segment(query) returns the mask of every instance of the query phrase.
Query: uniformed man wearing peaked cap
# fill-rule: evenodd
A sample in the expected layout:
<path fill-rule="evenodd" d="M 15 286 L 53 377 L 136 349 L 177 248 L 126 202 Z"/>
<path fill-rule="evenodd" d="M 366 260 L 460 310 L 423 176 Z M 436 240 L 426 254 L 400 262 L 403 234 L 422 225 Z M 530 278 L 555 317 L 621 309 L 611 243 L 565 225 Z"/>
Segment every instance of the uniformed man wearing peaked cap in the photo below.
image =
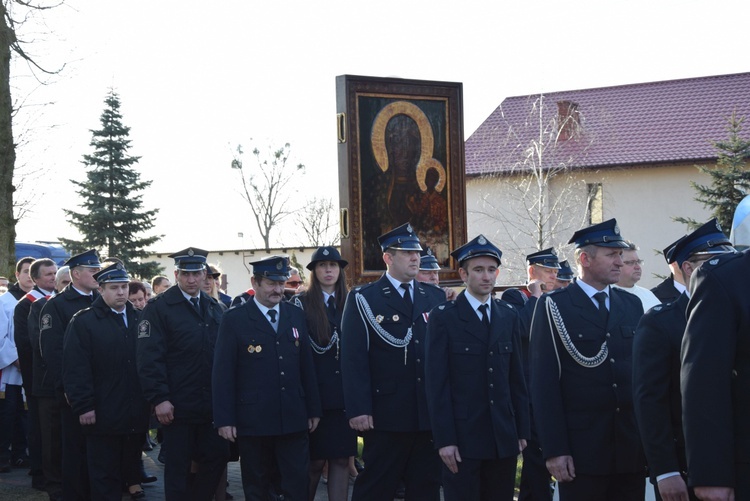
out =
<path fill-rule="evenodd" d="M 528 387 L 530 374 L 529 345 L 529 336 L 532 317 L 538 298 L 545 292 L 556 289 L 558 274 L 560 270 L 559 258 L 555 249 L 551 247 L 526 255 L 527 271 L 527 285 L 525 289 L 510 288 L 503 292 L 502 299 L 516 308 L 519 313 L 521 325 L 521 345 L 524 371 Z M 524 500 L 532 499 L 541 501 L 553 499 L 550 487 L 551 478 L 542 455 L 533 421 L 532 430 L 528 445 L 523 452 L 524 461 L 521 475 L 519 499 Z"/>
<path fill-rule="evenodd" d="M 609 287 L 619 280 L 623 248 L 627 247 L 614 218 L 602 223 L 578 230 L 569 242 L 576 246 L 575 256 L 580 278 L 568 287 L 547 293 L 537 301 L 532 323 L 530 344 L 532 405 L 542 451 L 549 471 L 559 481 L 560 500 L 643 500 L 645 463 L 632 405 L 632 343 L 634 331 L 643 312 L 640 300 L 630 293 Z"/>
<path fill-rule="evenodd" d="M 426 374 L 427 400 L 435 445 L 443 462 L 442 481 L 445 500 L 513 499 L 517 456 L 525 447 L 530 434 L 529 405 L 520 352 L 520 324 L 517 312 L 509 304 L 491 297 L 501 262 L 501 251 L 483 236 L 479 236 L 451 253 L 459 264 L 459 273 L 467 288 L 455 300 L 442 304 L 430 313 L 426 343 Z"/>
<path fill-rule="evenodd" d="M 574 280 L 575 275 L 567 259 L 562 261 L 560 261 L 560 269 L 557 274 L 556 281 L 556 289 L 564 287 Z"/>
<path fill-rule="evenodd" d="M 419 271 L 416 278 L 418 282 L 431 283 L 439 287 L 440 280 L 439 273 L 441 268 L 437 259 L 433 253 L 431 248 L 425 247 L 420 253 L 420 260 Z M 444 287 L 441 289 L 445 292 L 446 300 L 455 299 L 456 291 L 449 287 Z"/>
<path fill-rule="evenodd" d="M 211 392 L 211 378 L 215 343 L 223 310 L 217 301 L 200 289 L 205 278 L 207 251 L 193 247 L 169 255 L 174 259 L 176 287 L 171 287 L 148 302 L 142 313 L 142 318 L 138 325 L 137 346 L 137 365 L 144 396 L 153 406 L 157 418 L 162 425 L 165 448 L 165 500 L 209 500 L 215 491 L 229 455 L 228 444 L 214 431 Z M 193 481 L 189 484 L 191 461 L 197 462 L 198 469 Z"/>
<path fill-rule="evenodd" d="M 691 291 L 687 290 L 674 301 L 653 307 L 640 319 L 633 343 L 633 375 L 635 411 L 648 464 L 651 481 L 658 499 L 697 499 L 692 491 L 687 488 L 687 465 L 682 420 L 682 411 L 680 387 L 680 352 L 687 321 L 685 316 Z M 715 218 L 691 233 L 683 237 L 664 252 L 668 260 L 676 263 L 678 267 L 676 277 L 688 284 L 693 273 L 704 262 L 719 254 L 733 251 L 728 239 L 717 225 Z"/>
<path fill-rule="evenodd" d="M 93 275 L 99 286 L 100 296 L 87 308 L 75 314 L 69 325 L 65 336 L 63 374 L 66 393 L 74 414 L 81 424 L 86 441 L 91 499 L 115 501 L 122 499 L 122 486 L 140 475 L 138 466 L 142 447 L 148 427 L 150 406 L 143 396 L 138 378 L 135 357 L 138 313 L 128 301 L 128 274 L 122 264 L 115 263 Z"/>
<path fill-rule="evenodd" d="M 673 256 L 675 248 L 680 241 L 686 237 L 684 235 L 677 240 L 665 247 L 662 254 L 670 270 L 670 276 L 666 278 L 650 291 L 663 303 L 670 303 L 676 301 L 681 294 L 686 291 L 686 283 L 682 282 L 683 278 L 680 269 Z"/>
<path fill-rule="evenodd" d="M 246 499 L 267 499 L 273 470 L 279 472 L 281 493 L 285 499 L 307 499 L 309 452 L 308 433 L 315 430 L 322 412 L 306 321 L 302 309 L 283 300 L 284 285 L 289 276 L 289 259 L 285 256 L 272 256 L 252 263 L 253 273 L 251 280 L 255 293 L 252 299 L 227 311 L 220 327 L 214 363 L 213 392 L 214 420 L 220 436 L 229 441 L 237 442 L 241 459 L 242 483 Z"/>
<path fill-rule="evenodd" d="M 351 427 L 363 434 L 365 468 L 354 484 L 353 501 L 392 499 L 401 479 L 405 481 L 407 499 L 435 500 L 439 494 L 440 459 L 433 446 L 425 394 L 424 351 L 427 322 L 430 310 L 445 300 L 445 293 L 438 287 L 415 280 L 419 270 L 421 245 L 413 227 L 408 222 L 378 237 L 387 271 L 380 279 L 370 284 L 354 288 L 347 297 L 342 320 L 341 357 L 345 404 Z"/>
<path fill-rule="evenodd" d="M 60 293 L 50 298 L 43 307 L 39 318 L 40 332 L 39 338 L 40 348 L 46 369 L 43 379 L 52 383 L 59 406 L 61 437 L 55 437 L 57 429 L 51 427 L 53 443 L 62 443 L 61 475 L 62 480 L 61 495 L 64 499 L 88 499 L 90 494 L 85 453 L 85 442 L 78 419 L 72 412 L 65 398 L 62 374 L 64 334 L 70 321 L 75 313 L 90 306 L 98 296 L 98 284 L 93 275 L 98 272 L 101 266 L 96 250 L 92 249 L 70 257 L 65 264 L 70 268 L 71 284 Z M 55 416 L 58 411 L 48 401 L 41 404 L 40 413 L 48 412 Z M 49 487 L 52 497 L 57 497 L 59 488 L 54 480 Z M 54 460 L 55 451 L 45 448 L 45 453 L 51 454 Z"/>

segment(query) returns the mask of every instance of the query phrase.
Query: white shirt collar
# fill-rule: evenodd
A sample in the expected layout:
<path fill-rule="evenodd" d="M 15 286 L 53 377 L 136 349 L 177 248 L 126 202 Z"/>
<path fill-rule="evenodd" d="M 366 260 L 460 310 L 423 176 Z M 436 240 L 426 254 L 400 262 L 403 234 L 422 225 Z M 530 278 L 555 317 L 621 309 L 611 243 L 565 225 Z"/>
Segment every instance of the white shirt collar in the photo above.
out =
<path fill-rule="evenodd" d="M 402 283 L 408 283 L 411 285 L 410 290 L 413 298 L 414 290 L 414 281 L 412 280 L 405 282 L 401 282 L 397 280 L 393 277 L 386 271 L 386 276 L 391 283 L 393 287 L 397 290 L 399 294 L 403 297 L 404 289 L 400 287 Z"/>
<path fill-rule="evenodd" d="M 481 320 L 482 315 L 478 308 L 483 304 L 488 304 L 487 313 L 488 319 L 491 319 L 490 314 L 491 308 L 490 303 L 491 299 L 489 297 L 486 303 L 483 303 L 466 291 L 465 291 L 464 295 L 472 308 L 476 313 Z"/>

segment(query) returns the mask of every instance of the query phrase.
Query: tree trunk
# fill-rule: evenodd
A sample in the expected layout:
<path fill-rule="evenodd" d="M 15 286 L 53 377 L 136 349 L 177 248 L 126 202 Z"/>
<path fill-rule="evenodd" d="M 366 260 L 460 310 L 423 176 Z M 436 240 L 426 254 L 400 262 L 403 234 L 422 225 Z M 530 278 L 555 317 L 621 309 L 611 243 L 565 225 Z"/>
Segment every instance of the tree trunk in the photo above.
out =
<path fill-rule="evenodd" d="M 14 217 L 13 196 L 15 189 L 13 182 L 13 176 L 16 156 L 12 128 L 12 102 L 9 82 L 10 74 L 11 45 L 15 40 L 15 34 L 7 23 L 5 4 L 0 4 L 0 59 L 0 273 L 9 276 L 15 265 L 15 241 L 16 233 L 15 229 L 16 221 Z"/>

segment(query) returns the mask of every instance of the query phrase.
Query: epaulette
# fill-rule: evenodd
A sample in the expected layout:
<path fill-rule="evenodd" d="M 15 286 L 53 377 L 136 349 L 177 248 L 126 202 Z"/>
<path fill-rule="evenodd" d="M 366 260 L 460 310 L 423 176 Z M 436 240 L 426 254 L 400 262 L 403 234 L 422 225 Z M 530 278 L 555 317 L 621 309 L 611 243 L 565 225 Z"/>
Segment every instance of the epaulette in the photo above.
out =
<path fill-rule="evenodd" d="M 376 282 L 370 282 L 370 283 L 359 285 L 351 289 L 352 292 L 360 292 L 366 289 L 373 287 Z"/>
<path fill-rule="evenodd" d="M 441 304 L 435 308 L 441 311 L 449 310 L 455 307 L 455 300 L 451 300 Z"/>
<path fill-rule="evenodd" d="M 500 306 L 504 306 L 516 312 L 516 308 L 511 304 L 506 301 L 499 298 L 495 298 L 492 300 Z"/>
<path fill-rule="evenodd" d="M 736 252 L 728 252 L 724 254 L 721 254 L 711 259 L 704 262 L 702 266 L 714 268 L 717 268 L 735 259 L 739 258 L 743 256 L 744 252 L 734 251 Z"/>

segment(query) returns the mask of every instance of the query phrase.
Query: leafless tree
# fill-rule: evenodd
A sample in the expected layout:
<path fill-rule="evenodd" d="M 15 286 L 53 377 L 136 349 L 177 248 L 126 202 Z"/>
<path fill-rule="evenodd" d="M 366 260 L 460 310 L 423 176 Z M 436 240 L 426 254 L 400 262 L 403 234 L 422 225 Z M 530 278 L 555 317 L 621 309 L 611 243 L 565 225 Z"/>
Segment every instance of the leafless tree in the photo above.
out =
<path fill-rule="evenodd" d="M 310 245 L 316 247 L 331 245 L 336 245 L 340 239 L 340 235 L 338 231 L 334 231 L 338 224 L 333 202 L 330 198 L 313 198 L 297 213 L 296 217 L 298 226 L 301 228 L 307 238 Z"/>
<path fill-rule="evenodd" d="M 18 190 L 13 181 L 15 168 L 17 141 L 14 142 L 13 123 L 18 107 L 11 95 L 11 58 L 19 58 L 27 63 L 39 80 L 42 75 L 50 75 L 60 72 L 62 68 L 52 71 L 43 68 L 26 49 L 32 41 L 23 39 L 21 32 L 23 25 L 39 13 L 58 6 L 62 3 L 58 1 L 51 2 L 27 0 L 1 0 L 0 5 L 0 270 L 11 270 L 15 263 L 15 244 L 17 216 L 14 211 L 14 193 Z M 20 208 L 22 213 L 24 207 L 22 203 Z"/>
<path fill-rule="evenodd" d="M 567 240 L 574 230 L 580 228 L 590 214 L 590 194 L 585 181 L 575 175 L 570 169 L 584 158 L 593 141 L 593 135 L 585 131 L 584 119 L 573 102 L 557 103 L 556 109 L 551 109 L 544 94 L 528 99 L 525 113 L 506 116 L 502 109 L 502 125 L 495 130 L 495 139 L 499 144 L 497 151 L 502 153 L 478 180 L 479 192 L 477 205 L 469 210 L 480 223 L 485 222 L 499 228 L 500 240 L 518 255 L 525 255 L 532 251 L 554 246 L 559 249 L 565 247 Z"/>
<path fill-rule="evenodd" d="M 292 182 L 296 176 L 304 173 L 306 167 L 302 164 L 292 165 L 289 160 L 291 149 L 290 143 L 286 143 L 283 147 L 276 149 L 270 146 L 262 153 L 257 147 L 252 150 L 253 161 L 247 166 L 243 160 L 244 152 L 242 145 L 237 145 L 231 167 L 239 172 L 242 184 L 242 195 L 249 205 L 258 229 L 264 242 L 265 250 L 270 250 L 270 236 L 273 229 L 296 208 L 291 205 L 293 190 Z"/>

